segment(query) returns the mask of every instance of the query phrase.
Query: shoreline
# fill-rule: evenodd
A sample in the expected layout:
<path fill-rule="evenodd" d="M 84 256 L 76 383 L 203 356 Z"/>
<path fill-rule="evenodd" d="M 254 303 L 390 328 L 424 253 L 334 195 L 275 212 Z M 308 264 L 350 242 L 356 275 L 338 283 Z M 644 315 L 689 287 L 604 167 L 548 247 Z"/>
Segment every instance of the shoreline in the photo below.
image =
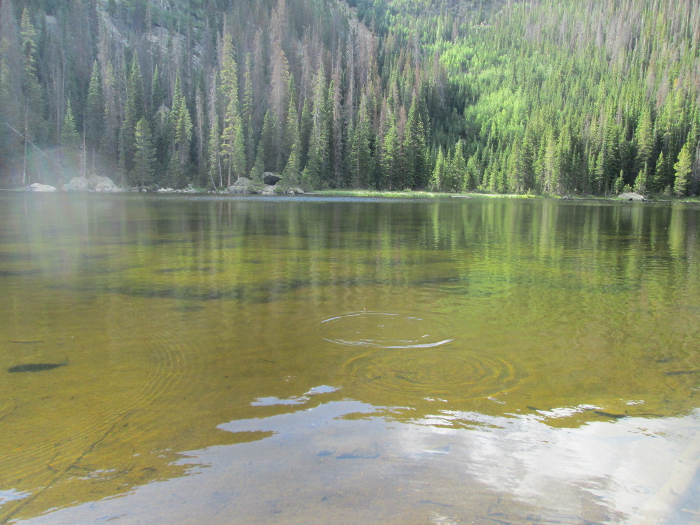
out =
<path fill-rule="evenodd" d="M 507 194 L 473 192 L 459 193 L 448 193 L 417 190 L 390 191 L 359 189 L 329 189 L 327 190 L 314 190 L 296 196 L 302 198 L 306 196 L 366 198 L 407 199 L 444 199 L 448 198 L 463 199 L 496 198 L 521 199 L 550 199 L 580 202 L 588 201 L 595 202 L 628 202 L 627 200 L 611 195 L 606 196 L 590 195 L 563 195 Z M 118 194 L 137 193 L 161 194 L 170 195 L 194 195 L 199 196 L 206 195 L 239 197 L 243 194 L 233 194 L 226 191 L 215 191 L 200 189 L 142 192 L 137 192 L 124 189 L 117 191 L 98 192 L 94 191 L 75 192 L 59 190 L 54 192 L 33 191 L 23 187 L 21 188 L 0 188 L 0 192 L 77 194 L 84 193 L 114 193 Z M 644 201 L 635 201 L 640 202 L 662 204 L 684 203 L 693 204 L 700 204 L 700 197 L 683 197 L 683 198 L 653 195 L 646 197 Z M 286 193 L 280 194 L 244 194 L 248 196 L 290 196 Z"/>

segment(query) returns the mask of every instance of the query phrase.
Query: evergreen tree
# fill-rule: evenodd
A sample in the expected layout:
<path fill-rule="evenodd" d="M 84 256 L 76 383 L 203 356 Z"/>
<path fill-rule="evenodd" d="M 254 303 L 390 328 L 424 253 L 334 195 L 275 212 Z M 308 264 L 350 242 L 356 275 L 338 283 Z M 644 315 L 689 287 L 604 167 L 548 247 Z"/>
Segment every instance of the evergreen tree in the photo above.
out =
<path fill-rule="evenodd" d="M 653 151 L 654 143 L 653 127 L 651 119 L 651 112 L 647 105 L 645 105 L 636 131 L 635 138 L 637 153 L 635 164 L 636 171 L 639 172 L 650 162 Z"/>
<path fill-rule="evenodd" d="M 441 191 L 443 182 L 445 179 L 445 172 L 446 166 L 445 157 L 442 148 L 439 148 L 433 171 L 431 177 L 429 185 L 429 189 L 432 191 Z"/>
<path fill-rule="evenodd" d="M 94 152 L 98 148 L 102 141 L 102 137 L 104 126 L 104 102 L 98 64 L 96 60 L 94 62 L 90 80 L 86 107 L 85 130 L 86 140 Z"/>
<path fill-rule="evenodd" d="M 217 77 L 215 73 L 211 79 L 208 111 L 209 133 L 208 156 L 208 169 L 210 182 L 213 187 L 219 186 L 223 186 L 223 179 L 221 157 L 221 135 L 219 119 L 219 115 L 217 109 L 217 99 L 218 95 L 217 84 Z"/>
<path fill-rule="evenodd" d="M 681 197 L 686 195 L 691 174 L 693 161 L 692 146 L 690 141 L 687 141 L 681 150 L 677 162 L 674 166 L 675 173 L 674 192 L 676 196 Z"/>
<path fill-rule="evenodd" d="M 153 183 L 153 177 L 155 157 L 155 152 L 152 143 L 152 138 L 149 123 L 143 116 L 137 124 L 135 132 L 135 153 L 134 166 L 130 174 L 130 184 L 137 185 L 142 187 Z"/>
<path fill-rule="evenodd" d="M 396 119 L 392 110 L 387 106 L 386 124 L 387 128 L 382 141 L 381 147 L 380 166 L 382 178 L 382 186 L 391 189 L 401 189 L 397 163 L 398 145 L 398 132 Z"/>
<path fill-rule="evenodd" d="M 301 143 L 297 125 L 297 130 L 293 134 L 294 138 L 292 144 L 291 151 L 282 174 L 283 180 L 283 185 L 287 187 L 294 187 L 299 186 L 301 162 Z M 291 131 L 288 127 L 288 133 Z"/>
<path fill-rule="evenodd" d="M 371 126 L 369 116 L 367 96 L 363 93 L 361 97 L 359 112 L 356 125 L 352 131 L 350 149 L 350 184 L 355 188 L 368 187 L 373 179 L 373 166 L 370 141 L 371 141 Z"/>
<path fill-rule="evenodd" d="M 634 187 L 635 192 L 642 195 L 646 195 L 648 188 L 648 168 L 646 164 L 643 169 L 638 174 L 635 180 Z"/>
<path fill-rule="evenodd" d="M 27 113 L 27 127 L 26 132 L 30 141 L 43 140 L 45 133 L 45 124 L 43 116 L 43 100 L 41 87 L 37 78 L 36 55 L 36 31 L 30 19 L 27 9 L 22 10 L 21 23 L 21 54 L 22 66 L 21 85 L 23 98 L 21 102 L 24 110 L 22 114 Z"/>
<path fill-rule="evenodd" d="M 458 141 L 455 147 L 454 155 L 451 163 L 452 177 L 452 191 L 459 192 L 467 189 L 467 167 L 463 149 L 463 141 Z"/>
<path fill-rule="evenodd" d="M 309 155 L 304 177 L 311 187 L 319 187 L 324 179 L 329 175 L 330 166 L 327 105 L 325 72 L 322 66 L 316 76 L 314 84 L 313 109 L 311 116 L 312 125 L 309 148 Z"/>
<path fill-rule="evenodd" d="M 245 175 L 245 168 L 246 164 L 243 135 L 243 129 L 239 107 L 238 79 L 237 64 L 234 55 L 230 34 L 224 34 L 223 67 L 221 73 L 221 84 L 222 98 L 224 102 L 224 126 L 222 135 L 221 146 L 222 157 L 225 163 L 227 176 L 227 186 L 231 185 L 232 174 L 237 179 Z"/>
<path fill-rule="evenodd" d="M 162 86 L 162 81 L 157 63 L 153 73 L 151 89 L 151 113 L 154 117 L 165 101 L 165 93 Z"/>
<path fill-rule="evenodd" d="M 189 165 L 190 152 L 190 148 L 192 137 L 192 121 L 181 88 L 179 73 L 176 78 L 175 89 L 173 100 L 173 106 L 168 118 L 172 142 L 169 165 L 168 166 L 168 183 L 174 187 L 180 187 L 184 185 L 187 177 Z"/>
<path fill-rule="evenodd" d="M 301 166 L 301 140 L 299 131 L 298 114 L 294 97 L 290 97 L 284 136 L 289 152 L 282 175 L 283 177 L 283 184 L 289 187 L 294 187 L 299 185 L 299 173 Z"/>
<path fill-rule="evenodd" d="M 254 161 L 255 151 L 254 120 L 253 122 L 254 112 L 254 99 L 251 73 L 252 65 L 251 53 L 246 54 L 246 65 L 244 75 L 244 91 L 242 103 L 241 114 L 244 136 L 246 159 L 246 173 L 250 170 Z"/>
<path fill-rule="evenodd" d="M 68 100 L 65 114 L 61 131 L 61 145 L 76 148 L 81 142 L 80 137 L 77 133 L 70 100 Z"/>
<path fill-rule="evenodd" d="M 132 171 L 135 153 L 135 135 L 136 125 L 143 116 L 144 112 L 143 81 L 139 64 L 138 55 L 134 52 L 128 79 L 126 105 L 124 115 L 124 120 L 121 127 L 120 136 L 120 166 L 124 176 Z"/>
<path fill-rule="evenodd" d="M 407 188 L 423 187 L 427 184 L 426 175 L 425 144 L 424 129 L 421 117 L 418 111 L 417 93 L 414 93 L 413 100 L 410 108 L 403 139 L 401 164 L 403 168 L 401 184 Z"/>

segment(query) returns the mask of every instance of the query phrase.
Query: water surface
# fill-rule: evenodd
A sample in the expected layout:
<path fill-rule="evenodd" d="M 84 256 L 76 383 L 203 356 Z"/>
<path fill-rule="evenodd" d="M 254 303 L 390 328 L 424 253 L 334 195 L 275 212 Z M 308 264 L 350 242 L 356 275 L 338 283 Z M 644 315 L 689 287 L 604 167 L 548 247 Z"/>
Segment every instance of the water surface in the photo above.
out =
<path fill-rule="evenodd" d="M 700 274 L 697 236 L 700 210 L 695 206 L 558 202 L 553 200 L 459 199 L 413 201 L 306 198 L 221 198 L 127 195 L 5 194 L 0 196 L 0 523 L 250 523 L 438 523 L 699 523 L 700 399 Z"/>

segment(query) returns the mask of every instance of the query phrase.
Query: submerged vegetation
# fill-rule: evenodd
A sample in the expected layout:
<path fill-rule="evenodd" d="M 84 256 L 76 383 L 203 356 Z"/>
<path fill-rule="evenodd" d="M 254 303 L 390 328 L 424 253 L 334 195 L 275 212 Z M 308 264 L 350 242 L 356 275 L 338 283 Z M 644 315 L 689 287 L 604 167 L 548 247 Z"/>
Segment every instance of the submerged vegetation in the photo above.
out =
<path fill-rule="evenodd" d="M 36 181 L 58 184 L 80 172 L 107 174 L 128 185 L 222 187 L 243 176 L 259 182 L 265 170 L 282 174 L 284 185 L 316 189 L 420 190 L 450 192 L 483 191 L 514 194 L 604 194 L 631 191 L 648 194 L 685 196 L 698 193 L 700 132 L 700 10 L 694 0 L 671 2 L 659 0 L 507 0 L 235 0 L 3 0 L 0 10 L 0 171 L 5 187 Z M 54 165 L 73 165 L 73 172 L 59 172 Z M 26 163 L 29 152 L 44 161 Z"/>

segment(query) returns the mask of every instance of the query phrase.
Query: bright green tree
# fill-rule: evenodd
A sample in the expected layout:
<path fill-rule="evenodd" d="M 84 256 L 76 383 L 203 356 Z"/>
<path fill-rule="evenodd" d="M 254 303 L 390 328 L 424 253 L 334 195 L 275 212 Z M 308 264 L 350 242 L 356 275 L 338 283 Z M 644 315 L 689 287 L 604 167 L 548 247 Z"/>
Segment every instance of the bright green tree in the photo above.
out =
<path fill-rule="evenodd" d="M 61 140 L 60 138 L 61 145 L 69 147 L 77 147 L 81 141 L 76 129 L 74 117 L 72 111 L 70 99 L 68 101 L 61 131 Z"/>
<path fill-rule="evenodd" d="M 693 157 L 690 141 L 687 141 L 681 150 L 679 154 L 678 160 L 674 166 L 675 175 L 674 188 L 674 192 L 676 196 L 681 197 L 686 195 L 692 169 Z"/>

